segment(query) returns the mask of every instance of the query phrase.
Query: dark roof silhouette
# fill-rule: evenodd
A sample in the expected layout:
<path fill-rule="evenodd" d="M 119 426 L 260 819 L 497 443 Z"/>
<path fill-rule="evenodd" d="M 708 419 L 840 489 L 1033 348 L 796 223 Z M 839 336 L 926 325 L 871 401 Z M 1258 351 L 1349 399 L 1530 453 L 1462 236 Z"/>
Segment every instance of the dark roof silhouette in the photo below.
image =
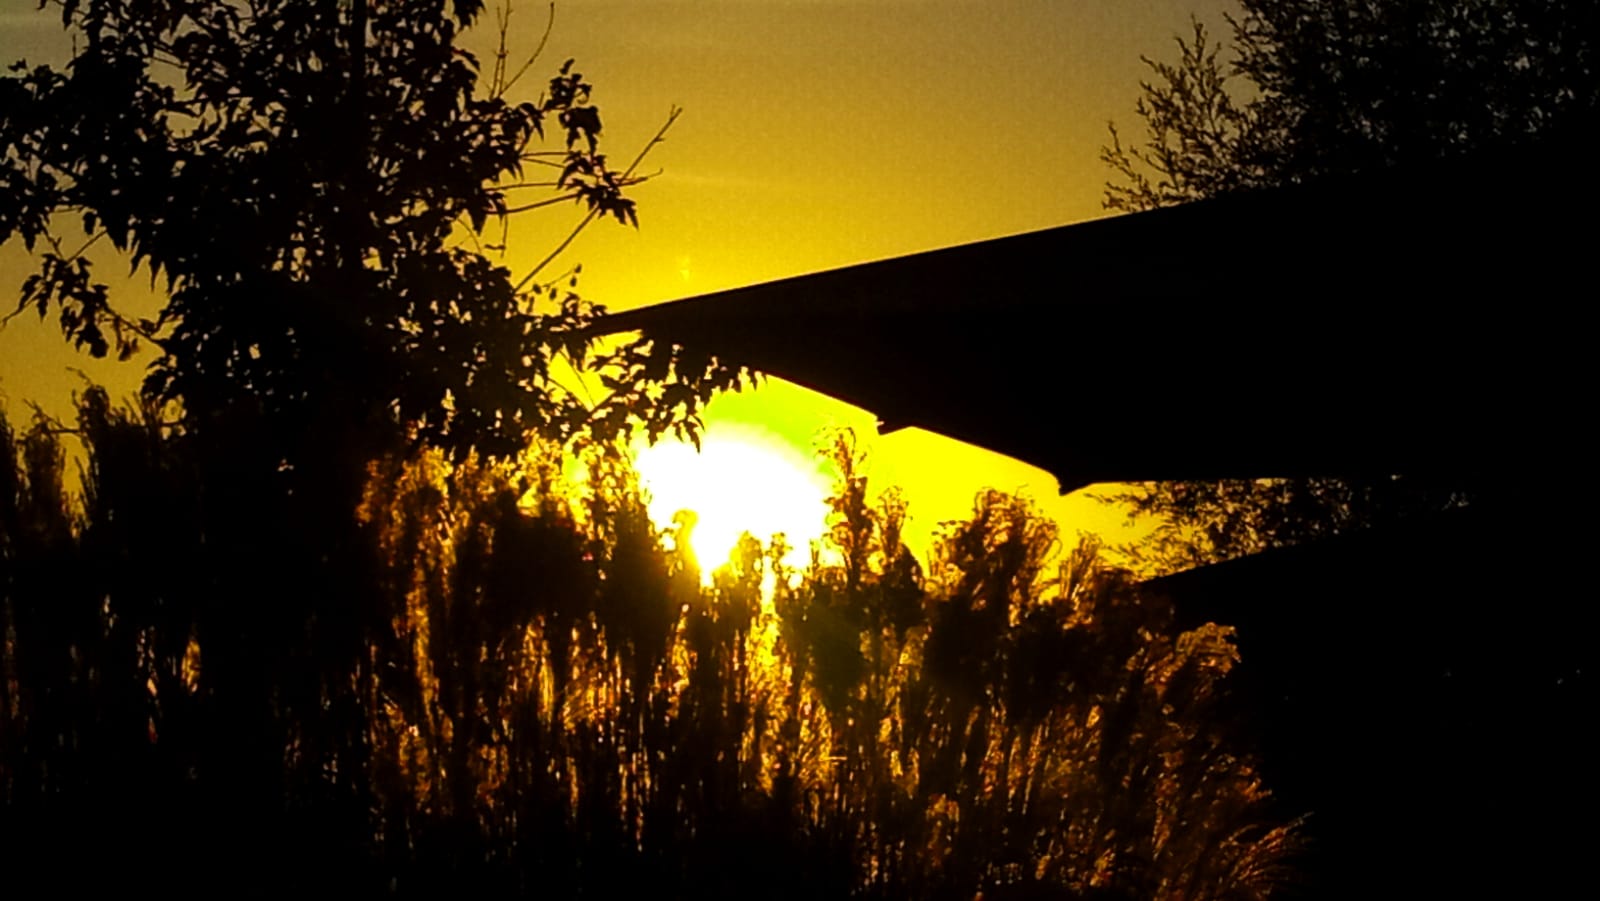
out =
<path fill-rule="evenodd" d="M 1545 148 L 1196 203 L 893 259 L 625 312 L 602 321 L 606 331 L 635 330 L 716 353 L 874 411 L 887 427 L 919 426 L 1020 458 L 1055 473 L 1064 492 L 1093 482 L 1318 474 L 1459 473 L 1484 492 L 1469 508 L 1150 580 L 1144 589 L 1171 597 L 1181 628 L 1211 621 L 1237 625 L 1241 662 L 1231 690 L 1259 734 L 1268 778 L 1288 815 L 1312 811 L 1304 897 L 1346 897 L 1392 876 L 1394 859 L 1425 890 L 1576 882 L 1582 860 L 1568 830 L 1542 827 L 1537 800 L 1561 795 L 1579 781 L 1578 731 L 1592 705 L 1592 611 L 1571 608 L 1584 587 L 1571 569 L 1536 562 L 1581 560 L 1582 531 L 1538 527 L 1570 517 L 1574 496 L 1541 480 L 1587 470 L 1581 430 L 1593 405 L 1587 331 L 1574 307 L 1593 293 L 1591 213 L 1600 193 L 1571 154 Z M 1480 817 L 1483 796 L 1504 799 L 1495 817 Z M 1484 711 L 1502 711 L 1514 725 L 1486 724 Z"/>
<path fill-rule="evenodd" d="M 1064 491 L 1103 481 L 1504 469 L 1541 463 L 1570 446 L 1587 371 L 1576 348 L 1586 342 L 1569 307 L 1589 283 L 1593 227 L 1570 216 L 1593 207 L 1595 188 L 1577 179 L 1559 194 L 1541 186 L 1540 173 L 1564 171 L 1561 159 L 1527 151 L 1432 167 L 1238 195 L 1145 213 L 1116 217 L 808 275 L 619 313 L 601 321 L 603 332 L 635 331 L 704 349 L 877 413 L 886 430 L 914 425 L 997 451 L 1052 471 Z"/>

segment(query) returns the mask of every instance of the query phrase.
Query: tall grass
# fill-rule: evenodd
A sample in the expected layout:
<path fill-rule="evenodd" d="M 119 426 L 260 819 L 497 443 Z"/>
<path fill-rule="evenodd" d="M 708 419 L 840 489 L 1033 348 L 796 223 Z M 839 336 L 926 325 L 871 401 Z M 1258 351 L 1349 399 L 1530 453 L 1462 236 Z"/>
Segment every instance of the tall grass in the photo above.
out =
<path fill-rule="evenodd" d="M 948 527 L 925 571 L 899 541 L 907 507 L 894 491 L 873 496 L 848 435 L 831 448 L 839 477 L 822 552 L 801 572 L 785 568 L 783 541 L 746 538 L 705 588 L 693 558 L 651 524 L 635 477 L 618 454 L 590 448 L 581 488 L 562 478 L 560 453 L 544 448 L 514 467 L 417 453 L 370 460 L 358 503 L 304 497 L 231 456 L 161 431 L 145 410 L 113 410 L 99 391 L 86 394 L 77 429 L 86 449 L 81 503 L 68 497 L 61 441 L 44 422 L 19 431 L 0 420 L 0 786 L 7 869 L 48 875 L 60 887 L 153 886 L 255 892 L 348 890 L 423 895 L 477 890 L 568 897 L 643 891 L 660 896 L 1265 898 L 1280 881 L 1298 833 L 1275 819 L 1254 765 L 1232 737 L 1223 702 L 1235 652 L 1226 627 L 1175 632 L 1169 606 L 1102 562 L 1091 542 L 1050 563 L 1056 530 L 1023 500 L 987 491 L 968 521 Z"/>

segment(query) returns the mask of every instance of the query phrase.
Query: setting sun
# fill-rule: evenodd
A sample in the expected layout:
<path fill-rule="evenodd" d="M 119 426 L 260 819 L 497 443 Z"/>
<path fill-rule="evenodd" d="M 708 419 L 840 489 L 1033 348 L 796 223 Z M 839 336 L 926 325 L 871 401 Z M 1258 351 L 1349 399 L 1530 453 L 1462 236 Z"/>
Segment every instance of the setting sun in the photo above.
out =
<path fill-rule="evenodd" d="M 696 516 L 690 542 L 708 580 L 712 571 L 727 559 L 742 533 L 747 531 L 765 543 L 776 533 L 783 533 L 791 549 L 790 565 L 802 565 L 808 557 L 810 543 L 824 532 L 829 481 L 817 461 L 806 457 L 782 438 L 758 426 L 746 424 L 712 424 L 703 437 L 701 451 L 684 442 L 666 441 L 639 449 L 635 465 L 649 497 L 650 515 L 660 528 L 670 528 L 679 511 L 691 510 Z"/>

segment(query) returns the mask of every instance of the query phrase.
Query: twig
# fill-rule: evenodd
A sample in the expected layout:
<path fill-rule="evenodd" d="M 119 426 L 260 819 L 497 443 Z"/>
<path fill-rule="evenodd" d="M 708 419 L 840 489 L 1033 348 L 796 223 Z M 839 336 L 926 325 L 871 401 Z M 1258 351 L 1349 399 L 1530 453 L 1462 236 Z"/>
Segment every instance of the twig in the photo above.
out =
<path fill-rule="evenodd" d="M 100 313 L 112 321 L 115 326 L 129 331 L 158 347 L 166 349 L 163 339 L 157 337 L 156 333 L 145 328 L 139 323 L 124 316 L 107 302 L 101 306 Z M 44 236 L 62 260 L 63 265 L 77 259 L 95 243 L 108 232 L 101 230 L 91 237 L 71 255 L 63 257 L 60 239 L 47 231 Z M 19 307 L 0 321 L 0 326 L 4 326 L 28 308 L 19 304 Z"/>
<path fill-rule="evenodd" d="M 85 429 L 68 427 L 58 418 L 46 412 L 38 402 L 33 400 L 28 400 L 24 403 L 33 411 L 35 422 L 34 428 L 46 434 L 72 434 L 81 435 L 85 433 Z"/>
<path fill-rule="evenodd" d="M 539 288 L 543 291 L 548 291 L 560 282 L 566 281 L 577 275 L 579 271 L 579 267 L 575 266 L 565 271 L 546 282 L 540 284 Z"/>
<path fill-rule="evenodd" d="M 103 237 L 109 233 L 103 229 L 93 235 L 71 255 L 63 260 L 63 263 L 71 262 L 77 259 Z M 57 250 L 59 254 L 59 244 L 56 244 Z"/>
<path fill-rule="evenodd" d="M 513 290 L 519 292 L 524 289 L 533 278 L 566 249 L 591 222 L 600 215 L 601 211 L 598 207 L 590 210 L 566 238 L 542 260 L 527 273 Z M 664 136 L 683 111 L 680 107 L 672 107 L 665 123 L 640 151 L 621 176 L 623 181 L 628 180 L 654 146 L 664 141 Z"/>
<path fill-rule="evenodd" d="M 510 1 L 510 0 L 496 10 L 496 17 L 498 36 L 495 61 L 490 80 L 490 90 L 491 96 L 498 96 L 498 90 L 505 72 L 505 63 L 508 53 L 507 45 L 509 22 L 512 11 Z"/>
<path fill-rule="evenodd" d="M 501 215 L 506 216 L 556 204 L 564 202 L 577 200 L 582 195 L 572 192 L 523 205 L 506 209 Z"/>
<path fill-rule="evenodd" d="M 538 44 L 532 53 L 515 74 L 501 86 L 494 95 L 497 99 L 502 96 L 516 84 L 543 52 L 553 28 L 555 13 L 555 3 L 551 1 L 545 30 Z M 508 1 L 507 6 L 506 22 L 509 22 L 510 6 Z"/>
<path fill-rule="evenodd" d="M 567 359 L 568 364 L 572 366 L 574 372 L 578 377 L 579 391 L 575 391 L 569 386 L 548 372 L 545 375 L 546 380 L 555 385 L 571 396 L 578 397 L 581 392 L 582 397 L 591 413 L 596 404 L 582 378 L 582 370 L 576 364 L 568 353 L 563 349 L 558 351 L 558 355 Z"/>
<path fill-rule="evenodd" d="M 553 154 L 544 153 L 538 154 L 527 154 L 522 156 L 520 161 L 557 169 L 564 169 L 566 164 L 566 156 L 565 151 Z M 543 157 L 553 155 L 561 159 L 548 159 Z"/>

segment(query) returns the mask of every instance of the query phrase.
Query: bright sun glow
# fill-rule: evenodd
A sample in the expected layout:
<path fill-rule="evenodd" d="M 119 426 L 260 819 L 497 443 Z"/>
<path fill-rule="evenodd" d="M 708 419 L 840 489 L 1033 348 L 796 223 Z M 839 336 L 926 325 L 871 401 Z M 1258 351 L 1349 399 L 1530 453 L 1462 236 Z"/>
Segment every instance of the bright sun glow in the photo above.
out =
<path fill-rule="evenodd" d="M 660 528 L 670 527 L 676 512 L 691 509 L 697 517 L 690 543 L 706 577 L 726 560 L 745 530 L 766 543 L 774 533 L 783 532 L 792 552 L 785 562 L 800 567 L 809 559 L 809 545 L 824 531 L 829 481 L 810 458 L 767 430 L 752 425 L 716 425 L 705 432 L 700 453 L 688 444 L 668 440 L 639 450 L 635 466 L 650 497 L 650 515 Z"/>

